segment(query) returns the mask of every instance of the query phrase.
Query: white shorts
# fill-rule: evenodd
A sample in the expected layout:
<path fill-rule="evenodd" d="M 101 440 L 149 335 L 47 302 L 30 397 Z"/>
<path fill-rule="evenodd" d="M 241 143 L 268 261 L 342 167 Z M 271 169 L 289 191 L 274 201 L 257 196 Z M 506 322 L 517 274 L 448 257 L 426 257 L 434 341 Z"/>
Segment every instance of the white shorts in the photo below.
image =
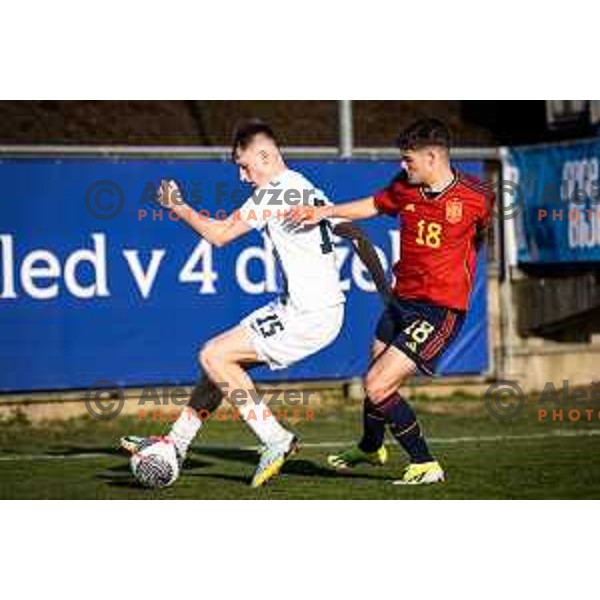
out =
<path fill-rule="evenodd" d="M 326 347 L 336 339 L 343 325 L 344 313 L 344 303 L 312 311 L 300 311 L 288 305 L 284 305 L 279 301 L 275 301 L 256 310 L 241 321 L 240 325 L 246 328 L 250 336 L 255 350 L 260 360 L 268 364 L 271 370 L 284 369 Z"/>

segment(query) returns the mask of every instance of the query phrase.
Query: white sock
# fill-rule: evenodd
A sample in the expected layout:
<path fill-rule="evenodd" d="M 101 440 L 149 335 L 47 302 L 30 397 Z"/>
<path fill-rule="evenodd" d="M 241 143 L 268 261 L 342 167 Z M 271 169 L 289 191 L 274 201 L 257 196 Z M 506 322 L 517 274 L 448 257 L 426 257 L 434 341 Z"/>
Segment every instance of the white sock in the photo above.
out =
<path fill-rule="evenodd" d="M 177 420 L 173 425 L 170 432 L 167 437 L 172 441 L 180 454 L 185 456 L 190 445 L 193 440 L 202 426 L 203 422 L 198 416 L 197 411 L 190 407 L 185 407 Z"/>
<path fill-rule="evenodd" d="M 268 446 L 276 446 L 280 444 L 288 443 L 294 435 L 282 426 L 272 414 L 267 405 L 262 402 L 256 404 L 252 401 L 248 401 L 243 405 L 238 408 L 240 414 L 262 443 Z"/>

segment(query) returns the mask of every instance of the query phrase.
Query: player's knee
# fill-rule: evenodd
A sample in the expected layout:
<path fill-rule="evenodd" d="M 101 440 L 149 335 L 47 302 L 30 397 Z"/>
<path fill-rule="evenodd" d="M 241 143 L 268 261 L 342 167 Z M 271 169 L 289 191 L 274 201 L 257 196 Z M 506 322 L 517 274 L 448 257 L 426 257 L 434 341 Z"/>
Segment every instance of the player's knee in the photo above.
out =
<path fill-rule="evenodd" d="M 367 395 L 373 404 L 377 405 L 383 403 L 393 392 L 388 388 L 381 386 L 375 386 L 367 389 Z"/>
<path fill-rule="evenodd" d="M 395 391 L 373 376 L 367 374 L 364 381 L 364 386 L 366 394 L 373 404 L 379 404 L 385 401 L 385 400 Z"/>
<path fill-rule="evenodd" d="M 201 349 L 198 356 L 199 362 L 204 372 L 210 375 L 213 373 L 217 365 L 219 353 L 218 344 L 209 340 Z"/>
<path fill-rule="evenodd" d="M 207 371 L 205 365 L 207 358 L 206 345 L 203 345 L 198 352 L 197 356 L 197 360 L 200 367 L 202 370 Z"/>

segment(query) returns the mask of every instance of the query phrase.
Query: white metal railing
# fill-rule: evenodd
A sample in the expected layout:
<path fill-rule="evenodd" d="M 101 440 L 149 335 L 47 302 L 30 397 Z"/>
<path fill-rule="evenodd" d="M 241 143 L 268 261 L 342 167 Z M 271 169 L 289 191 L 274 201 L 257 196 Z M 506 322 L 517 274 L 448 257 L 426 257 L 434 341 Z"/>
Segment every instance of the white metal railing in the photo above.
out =
<path fill-rule="evenodd" d="M 186 159 L 196 159 L 207 158 L 229 160 L 231 156 L 231 148 L 227 146 L 167 146 L 161 145 L 151 146 L 115 145 L 2 145 L 0 149 L 0 157 L 45 157 L 49 156 L 64 157 L 68 156 L 89 157 L 107 156 L 116 157 L 174 157 Z M 343 155 L 337 146 L 291 146 L 283 148 L 283 153 L 290 158 L 339 158 Z M 465 160 L 481 160 L 500 161 L 500 150 L 495 147 L 457 147 L 452 149 L 451 154 L 454 159 Z M 393 147 L 356 147 L 350 153 L 342 158 L 375 159 L 398 159 L 398 149 Z"/>

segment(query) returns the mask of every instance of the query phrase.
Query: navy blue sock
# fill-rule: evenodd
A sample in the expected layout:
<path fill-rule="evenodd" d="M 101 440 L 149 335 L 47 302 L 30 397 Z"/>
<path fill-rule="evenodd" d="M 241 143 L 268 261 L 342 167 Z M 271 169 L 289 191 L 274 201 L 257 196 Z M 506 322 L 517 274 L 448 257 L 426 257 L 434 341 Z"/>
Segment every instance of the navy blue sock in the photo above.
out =
<path fill-rule="evenodd" d="M 378 406 L 380 412 L 384 414 L 391 431 L 395 438 L 403 448 L 409 455 L 412 463 L 422 463 L 434 460 L 430 453 L 427 445 L 422 433 L 414 411 L 410 405 L 398 394 L 394 394 Z"/>
<path fill-rule="evenodd" d="M 386 418 L 368 398 L 364 399 L 363 412 L 363 436 L 358 445 L 360 449 L 366 452 L 375 452 L 383 445 L 385 434 Z"/>

